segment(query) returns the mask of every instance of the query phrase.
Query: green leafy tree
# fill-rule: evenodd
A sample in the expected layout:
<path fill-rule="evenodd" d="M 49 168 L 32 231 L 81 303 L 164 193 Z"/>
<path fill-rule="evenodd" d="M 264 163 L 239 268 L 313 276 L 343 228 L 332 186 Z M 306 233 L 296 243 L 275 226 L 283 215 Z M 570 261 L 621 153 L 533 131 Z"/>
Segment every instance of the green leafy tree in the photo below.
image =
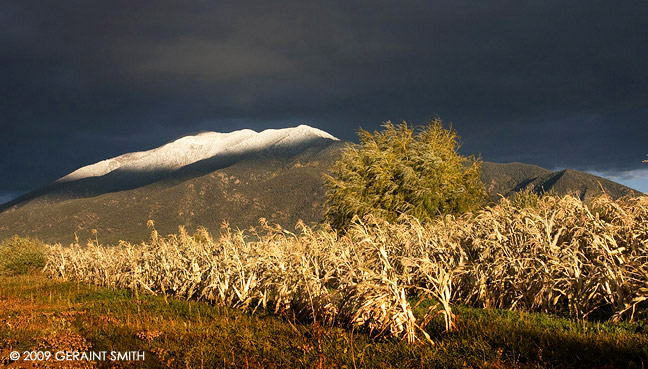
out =
<path fill-rule="evenodd" d="M 401 214 L 407 214 L 422 220 L 426 220 L 441 214 L 456 214 L 474 210 L 482 206 L 486 198 L 484 186 L 481 180 L 481 160 L 471 157 L 465 157 L 458 154 L 459 138 L 452 128 L 444 129 L 441 120 L 437 118 L 425 126 L 415 130 L 405 122 L 397 126 L 388 121 L 383 125 L 384 131 L 371 133 L 363 130 L 359 131 L 360 144 L 347 147 L 326 177 L 327 195 L 327 210 L 325 216 L 334 228 L 343 229 L 349 224 L 354 215 L 363 216 L 370 213 L 394 222 Z"/>

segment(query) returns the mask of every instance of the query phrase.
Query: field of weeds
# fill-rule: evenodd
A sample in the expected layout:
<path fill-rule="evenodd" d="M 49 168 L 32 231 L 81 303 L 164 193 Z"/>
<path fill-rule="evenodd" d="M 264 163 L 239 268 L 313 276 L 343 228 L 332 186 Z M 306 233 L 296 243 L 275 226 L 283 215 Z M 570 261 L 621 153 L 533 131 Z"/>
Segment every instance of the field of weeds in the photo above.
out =
<path fill-rule="evenodd" d="M 549 313 L 581 319 L 628 321 L 646 318 L 648 293 L 648 197 L 616 200 L 601 196 L 586 204 L 572 196 L 544 196 L 528 202 L 505 200 L 478 213 L 459 217 L 447 216 L 423 225 L 412 218 L 402 218 L 396 225 L 370 217 L 356 220 L 346 234 L 340 235 L 327 228 L 314 230 L 302 225 L 297 235 L 262 221 L 259 228 L 245 231 L 232 230 L 225 224 L 216 238 L 203 229 L 191 236 L 181 228 L 179 234 L 162 237 L 155 231 L 153 222 L 149 222 L 152 232 L 151 241 L 136 245 L 125 243 L 115 246 L 100 246 L 96 240 L 85 246 L 52 246 L 45 271 L 48 276 L 112 287 L 132 289 L 136 293 L 201 300 L 253 312 L 260 309 L 296 320 L 326 326 L 354 327 L 376 336 L 397 336 L 412 342 L 433 342 L 425 327 L 432 321 L 441 321 L 447 331 L 455 330 L 457 305 Z M 434 301 L 417 319 L 413 311 L 421 301 Z"/>

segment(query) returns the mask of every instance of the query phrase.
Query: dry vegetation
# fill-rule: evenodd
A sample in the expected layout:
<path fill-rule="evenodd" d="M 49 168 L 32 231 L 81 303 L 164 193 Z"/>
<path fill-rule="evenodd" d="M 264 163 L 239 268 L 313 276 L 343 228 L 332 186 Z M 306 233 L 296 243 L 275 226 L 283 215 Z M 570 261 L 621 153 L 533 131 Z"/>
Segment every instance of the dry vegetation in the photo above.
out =
<path fill-rule="evenodd" d="M 181 228 L 179 234 L 160 237 L 152 226 L 151 241 L 137 245 L 126 243 L 113 247 L 100 246 L 95 240 L 86 247 L 53 245 L 45 271 L 50 275 L 72 280 L 92 282 L 104 286 L 123 287 L 160 295 L 202 300 L 252 311 L 260 308 L 297 319 L 321 324 L 364 327 L 375 335 L 395 335 L 414 342 L 431 340 L 424 329 L 430 319 L 444 317 L 446 329 L 452 330 L 454 325 L 453 304 L 464 303 L 474 306 L 546 312 L 581 318 L 592 317 L 617 320 L 645 316 L 648 296 L 648 197 L 616 200 L 601 196 L 586 204 L 572 196 L 546 196 L 512 201 L 505 200 L 474 215 L 448 216 L 423 224 L 412 218 L 401 218 L 396 225 L 370 217 L 355 221 L 346 234 L 340 235 L 329 229 L 314 230 L 304 226 L 295 234 L 263 221 L 257 230 L 233 231 L 226 224 L 216 240 L 204 228 L 191 237 Z M 430 297 L 437 301 L 418 321 L 412 312 L 413 304 Z"/>

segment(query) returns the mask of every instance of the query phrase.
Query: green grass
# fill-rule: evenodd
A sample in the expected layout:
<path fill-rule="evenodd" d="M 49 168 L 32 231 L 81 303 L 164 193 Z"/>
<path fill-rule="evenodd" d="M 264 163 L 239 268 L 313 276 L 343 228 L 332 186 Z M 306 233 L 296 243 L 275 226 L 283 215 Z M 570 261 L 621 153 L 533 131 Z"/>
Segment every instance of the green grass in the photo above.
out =
<path fill-rule="evenodd" d="M 142 362 L 122 362 L 123 367 L 165 368 L 236 367 L 414 368 L 427 367 L 487 367 L 496 368 L 519 367 L 527 368 L 566 367 L 644 368 L 648 362 L 648 334 L 644 327 L 645 322 L 633 323 L 583 322 L 541 314 L 457 307 L 457 331 L 444 334 L 441 316 L 427 326 L 435 345 L 424 343 L 412 345 L 396 339 L 375 340 L 364 332 L 300 323 L 288 317 L 276 317 L 261 311 L 253 315 L 234 309 L 197 302 L 98 287 L 93 285 L 55 281 L 36 274 L 3 277 L 0 281 L 0 366 L 9 364 L 8 356 L 11 351 L 40 350 L 145 351 L 146 359 Z M 421 315 L 433 301 L 424 301 L 415 310 L 415 314 Z M 112 361 L 98 361 L 98 367 L 111 367 Z"/>

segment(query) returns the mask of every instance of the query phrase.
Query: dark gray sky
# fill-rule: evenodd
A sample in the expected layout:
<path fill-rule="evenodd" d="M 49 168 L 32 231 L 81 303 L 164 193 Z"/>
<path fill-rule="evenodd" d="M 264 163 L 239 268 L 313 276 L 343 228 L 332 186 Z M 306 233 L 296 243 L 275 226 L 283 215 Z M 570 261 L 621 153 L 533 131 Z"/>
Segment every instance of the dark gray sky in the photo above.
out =
<path fill-rule="evenodd" d="M 357 128 L 376 129 L 386 120 L 423 123 L 437 115 L 453 125 L 463 139 L 463 154 L 481 154 L 484 160 L 504 162 L 521 161 L 554 169 L 568 167 L 603 174 L 648 192 L 648 164 L 642 163 L 648 150 L 648 1 L 553 0 L 537 1 L 235 1 L 57 1 L 3 0 L 0 4 L 0 201 L 43 185 L 82 166 L 127 152 L 149 149 L 179 137 L 204 130 L 227 132 L 248 127 L 256 130 L 310 124 L 343 139 L 355 140 Z"/>

